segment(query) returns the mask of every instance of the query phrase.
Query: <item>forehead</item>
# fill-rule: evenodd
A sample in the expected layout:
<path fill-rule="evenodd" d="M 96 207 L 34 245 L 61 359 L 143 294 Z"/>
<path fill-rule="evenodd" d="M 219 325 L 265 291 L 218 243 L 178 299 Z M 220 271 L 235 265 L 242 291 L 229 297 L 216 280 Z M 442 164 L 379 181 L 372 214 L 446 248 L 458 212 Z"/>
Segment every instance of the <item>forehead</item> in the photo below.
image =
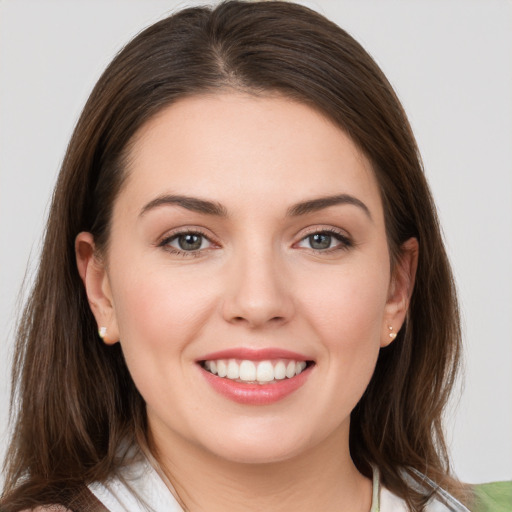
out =
<path fill-rule="evenodd" d="M 167 193 L 183 193 L 200 197 L 212 198 L 229 206 L 245 199 L 258 199 L 262 205 L 284 205 L 311 197 L 345 193 L 359 196 L 367 202 L 373 202 L 373 208 L 380 208 L 380 197 L 375 177 L 370 162 L 345 133 L 327 117 L 309 106 L 280 96 L 258 97 L 240 93 L 223 93 L 189 97 L 178 101 L 162 110 L 139 130 L 130 146 L 127 171 L 128 175 L 122 194 L 129 194 L 131 205 L 150 200 L 152 195 Z"/>

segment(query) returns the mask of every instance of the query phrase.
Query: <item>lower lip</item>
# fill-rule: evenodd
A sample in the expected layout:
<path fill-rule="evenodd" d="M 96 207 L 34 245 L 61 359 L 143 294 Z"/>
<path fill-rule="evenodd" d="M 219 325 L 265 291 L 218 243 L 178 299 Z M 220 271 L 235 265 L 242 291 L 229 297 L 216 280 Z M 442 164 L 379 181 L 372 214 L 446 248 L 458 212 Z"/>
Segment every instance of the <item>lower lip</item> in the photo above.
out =
<path fill-rule="evenodd" d="M 202 373 L 209 384 L 213 387 L 216 392 L 233 401 L 238 403 L 250 405 L 268 405 L 280 401 L 300 388 L 306 381 L 311 371 L 312 365 L 298 375 L 288 379 L 288 378 L 267 384 L 248 384 L 217 376 L 200 367 Z"/>

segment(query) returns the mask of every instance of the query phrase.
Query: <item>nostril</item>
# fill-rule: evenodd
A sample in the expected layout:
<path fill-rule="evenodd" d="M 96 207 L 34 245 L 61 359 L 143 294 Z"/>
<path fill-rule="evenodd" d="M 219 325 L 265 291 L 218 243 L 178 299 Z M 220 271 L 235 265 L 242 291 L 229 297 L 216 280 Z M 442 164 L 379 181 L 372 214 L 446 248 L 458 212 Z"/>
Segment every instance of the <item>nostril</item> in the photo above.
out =
<path fill-rule="evenodd" d="M 242 316 L 237 316 L 232 318 L 232 321 L 237 323 L 244 322 L 250 322 L 250 319 Z M 277 323 L 285 321 L 285 318 L 282 316 L 274 316 L 276 317 L 271 317 L 268 321 L 273 323 Z"/>

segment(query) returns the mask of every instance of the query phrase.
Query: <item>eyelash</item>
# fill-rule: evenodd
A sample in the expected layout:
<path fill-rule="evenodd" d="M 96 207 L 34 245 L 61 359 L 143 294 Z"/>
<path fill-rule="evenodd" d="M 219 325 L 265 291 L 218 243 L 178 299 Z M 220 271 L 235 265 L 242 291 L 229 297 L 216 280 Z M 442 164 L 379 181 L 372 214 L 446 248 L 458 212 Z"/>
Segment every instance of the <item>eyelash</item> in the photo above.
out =
<path fill-rule="evenodd" d="M 160 247 L 172 254 L 184 257 L 199 257 L 211 247 L 194 250 L 183 250 L 169 245 L 172 241 L 176 240 L 180 237 L 188 235 L 194 235 L 206 240 L 211 244 L 215 245 L 213 241 L 204 233 L 198 230 L 191 229 L 179 231 L 167 236 L 158 243 L 158 247 Z M 300 239 L 295 245 L 305 241 L 309 238 L 315 235 L 325 235 L 335 238 L 339 243 L 337 246 L 324 249 L 315 249 L 311 246 L 309 250 L 317 254 L 327 254 L 347 250 L 354 246 L 353 241 L 347 236 L 338 230 L 331 228 L 319 229 L 312 230 Z"/>
<path fill-rule="evenodd" d="M 168 252 L 174 255 L 185 257 L 197 257 L 202 255 L 204 251 L 208 250 L 210 248 L 193 250 L 188 251 L 179 249 L 170 245 L 169 244 L 173 241 L 183 236 L 190 235 L 194 235 L 206 240 L 211 244 L 214 245 L 214 242 L 204 233 L 198 230 L 184 230 L 176 232 L 171 235 L 166 237 L 158 243 L 158 247 L 161 247 Z"/>
<path fill-rule="evenodd" d="M 301 238 L 301 240 L 297 243 L 300 243 L 315 235 L 324 235 L 332 237 L 336 239 L 340 243 L 336 246 L 325 249 L 315 249 L 312 247 L 308 248 L 316 254 L 324 254 L 322 255 L 333 253 L 340 251 L 345 251 L 353 247 L 354 245 L 353 241 L 345 234 L 338 230 L 333 228 L 326 228 L 324 229 L 314 229 Z"/>

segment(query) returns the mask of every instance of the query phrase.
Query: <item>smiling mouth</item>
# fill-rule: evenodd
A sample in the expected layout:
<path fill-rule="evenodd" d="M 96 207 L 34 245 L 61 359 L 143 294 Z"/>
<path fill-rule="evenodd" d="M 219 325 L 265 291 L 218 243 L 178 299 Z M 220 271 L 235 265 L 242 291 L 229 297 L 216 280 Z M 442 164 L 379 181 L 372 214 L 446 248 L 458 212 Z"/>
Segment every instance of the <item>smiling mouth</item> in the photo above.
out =
<path fill-rule="evenodd" d="M 200 363 L 203 369 L 216 376 L 226 379 L 241 383 L 262 385 L 275 383 L 298 376 L 307 368 L 313 365 L 314 361 L 302 361 L 287 359 L 263 360 L 259 361 L 232 359 L 218 359 L 214 360 L 205 360 Z"/>

